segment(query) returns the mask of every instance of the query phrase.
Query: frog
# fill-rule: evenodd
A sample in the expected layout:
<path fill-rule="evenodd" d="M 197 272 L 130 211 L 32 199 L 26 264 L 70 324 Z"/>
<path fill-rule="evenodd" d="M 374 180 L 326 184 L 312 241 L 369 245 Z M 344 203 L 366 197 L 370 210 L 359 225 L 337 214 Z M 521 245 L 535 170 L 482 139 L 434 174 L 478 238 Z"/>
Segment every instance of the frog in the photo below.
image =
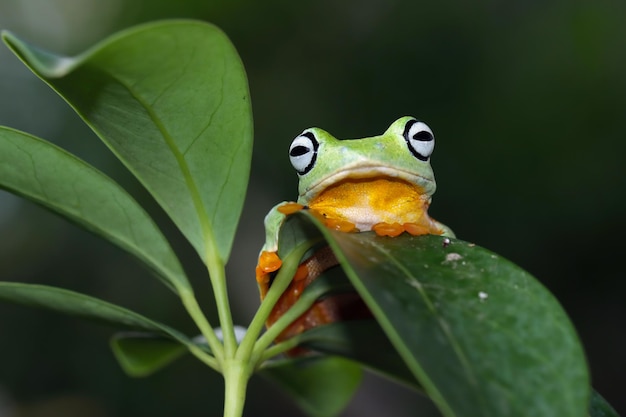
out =
<path fill-rule="evenodd" d="M 261 250 L 255 272 L 262 301 L 271 285 L 271 277 L 280 269 L 282 262 L 277 254 L 280 229 L 289 215 L 302 210 L 308 210 L 328 228 L 347 233 L 373 232 L 380 236 L 396 237 L 403 233 L 417 236 L 428 234 L 454 237 L 452 230 L 429 216 L 428 211 L 436 186 L 430 159 L 434 149 L 435 136 L 427 124 L 411 116 L 405 116 L 394 121 L 382 135 L 355 139 L 338 139 L 323 129 L 317 128 L 306 129 L 293 140 L 289 148 L 289 159 L 298 176 L 298 201 L 284 201 L 273 207 L 265 218 L 265 242 Z M 302 262 L 290 288 L 282 296 L 290 299 L 278 304 L 272 318 L 267 322 L 273 322 L 298 298 L 303 288 L 324 270 L 338 264 L 330 250 L 324 250 Z M 327 312 L 319 312 L 313 322 L 333 321 L 337 319 Z"/>

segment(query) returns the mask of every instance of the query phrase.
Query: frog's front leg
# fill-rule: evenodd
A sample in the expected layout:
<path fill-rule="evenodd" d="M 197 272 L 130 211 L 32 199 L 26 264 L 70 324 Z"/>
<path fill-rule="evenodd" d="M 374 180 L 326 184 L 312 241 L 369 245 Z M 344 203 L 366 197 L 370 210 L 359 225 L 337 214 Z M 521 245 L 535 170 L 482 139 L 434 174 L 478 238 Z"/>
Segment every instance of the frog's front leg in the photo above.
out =
<path fill-rule="evenodd" d="M 276 271 L 281 267 L 282 263 L 277 253 L 278 247 L 279 232 L 288 215 L 303 209 L 303 205 L 293 202 L 282 202 L 273 207 L 266 216 L 264 222 L 266 234 L 266 238 L 265 243 L 260 253 L 258 263 L 256 269 L 256 279 L 260 289 L 261 295 L 261 299 L 263 299 L 269 287 L 270 274 Z"/>
<path fill-rule="evenodd" d="M 441 236 L 447 237 L 454 238 L 456 237 L 454 232 L 447 226 L 435 220 L 433 220 L 437 225 L 440 230 L 442 231 Z"/>

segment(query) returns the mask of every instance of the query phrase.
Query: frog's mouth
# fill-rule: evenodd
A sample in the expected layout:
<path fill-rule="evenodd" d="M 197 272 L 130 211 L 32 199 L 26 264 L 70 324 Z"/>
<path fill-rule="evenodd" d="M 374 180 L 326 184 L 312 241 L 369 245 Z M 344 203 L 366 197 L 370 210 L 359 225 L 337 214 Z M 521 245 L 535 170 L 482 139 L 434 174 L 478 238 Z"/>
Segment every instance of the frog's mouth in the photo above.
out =
<path fill-rule="evenodd" d="M 344 181 L 355 180 L 373 180 L 382 179 L 401 180 L 413 185 L 417 186 L 426 194 L 431 195 L 434 191 L 435 187 L 435 183 L 433 179 L 422 176 L 409 171 L 377 165 L 368 165 L 370 166 L 347 167 L 332 174 L 311 185 L 305 192 L 302 197 L 309 200 L 330 187 Z"/>

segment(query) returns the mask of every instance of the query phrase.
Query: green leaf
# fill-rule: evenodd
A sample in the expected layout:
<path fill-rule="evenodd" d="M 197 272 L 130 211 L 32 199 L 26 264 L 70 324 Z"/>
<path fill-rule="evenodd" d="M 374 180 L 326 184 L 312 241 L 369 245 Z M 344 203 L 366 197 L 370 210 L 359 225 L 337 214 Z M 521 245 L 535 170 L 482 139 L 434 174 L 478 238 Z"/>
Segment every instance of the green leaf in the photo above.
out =
<path fill-rule="evenodd" d="M 115 182 L 91 166 L 53 145 L 36 137 L 7 128 L 0 127 L 0 187 L 42 205 L 93 232 L 102 236 L 140 259 L 156 272 L 166 285 L 180 290 L 190 290 L 190 285 L 174 253 L 164 237 L 146 212 Z"/>
<path fill-rule="evenodd" d="M 530 275 L 512 263 L 480 247 L 457 240 L 433 236 L 385 238 L 369 233 L 349 234 L 324 231 L 332 239 L 331 244 L 355 287 L 364 299 L 396 349 L 429 395 L 445 416 L 585 416 L 589 397 L 589 379 L 583 351 L 572 325 L 554 297 Z"/>
<path fill-rule="evenodd" d="M 104 323 L 121 328 L 146 331 L 173 339 L 186 346 L 194 345 L 192 341 L 182 333 L 170 327 L 147 318 L 137 313 L 114 304 L 83 294 L 59 288 L 41 285 L 7 282 L 0 282 L 0 300 L 6 301 L 32 307 L 41 308 L 68 315 Z"/>
<path fill-rule="evenodd" d="M 342 358 L 329 356 L 318 356 L 274 361 L 261 370 L 260 374 L 272 380 L 282 387 L 307 414 L 313 417 L 332 417 L 338 415 L 347 406 L 360 384 L 362 377 L 362 372 L 360 366 L 348 360 Z"/>
<path fill-rule="evenodd" d="M 384 238 L 370 233 L 350 234 L 330 231 L 305 212 L 296 216 L 306 216 L 324 234 L 354 286 L 367 304 L 389 340 L 419 383 L 445 416 L 585 416 L 587 411 L 590 386 L 583 350 L 569 319 L 553 296 L 535 279 L 516 265 L 485 249 L 458 240 L 432 236 Z M 315 346 L 321 350 L 354 358 L 367 366 L 412 385 L 406 373 L 402 374 L 393 358 L 372 359 L 378 352 L 371 349 L 368 357 L 364 344 L 381 345 L 380 333 L 372 332 L 368 343 L 366 333 L 348 333 L 356 323 L 343 323 L 340 328 L 322 327 L 299 336 L 306 346 Z"/>
<path fill-rule="evenodd" d="M 168 365 L 180 357 L 187 352 L 185 346 L 174 340 L 160 336 L 148 333 L 130 332 L 124 332 L 114 335 L 110 342 L 111 347 L 114 354 L 121 366 L 128 375 L 134 377 L 143 377 L 148 376 Z"/>
<path fill-rule="evenodd" d="M 152 23 L 127 30 L 109 38 L 83 54 L 73 58 L 53 55 L 29 45 L 9 33 L 3 33 L 4 41 L 28 67 L 61 95 L 144 185 L 169 215 L 206 263 L 216 257 L 225 262 L 229 256 L 247 185 L 252 147 L 252 119 L 248 87 L 244 69 L 237 52 L 222 31 L 207 23 L 181 20 Z"/>

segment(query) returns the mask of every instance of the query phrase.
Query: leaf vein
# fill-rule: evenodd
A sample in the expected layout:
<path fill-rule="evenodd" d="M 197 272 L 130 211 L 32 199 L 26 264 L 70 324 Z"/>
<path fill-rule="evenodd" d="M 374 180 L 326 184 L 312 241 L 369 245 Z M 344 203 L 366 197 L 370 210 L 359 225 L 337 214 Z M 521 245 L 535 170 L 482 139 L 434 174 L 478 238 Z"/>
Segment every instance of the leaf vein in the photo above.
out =
<path fill-rule="evenodd" d="M 110 77 L 115 80 L 128 91 L 135 100 L 143 107 L 150 119 L 156 127 L 165 143 L 174 157 L 176 161 L 191 197 L 202 232 L 203 238 L 203 261 L 207 261 L 208 256 L 207 251 L 207 242 L 214 242 L 212 226 L 198 187 L 194 179 L 189 166 L 182 152 L 178 147 L 174 138 L 169 132 L 159 116 L 137 90 L 109 72 L 107 72 Z"/>

